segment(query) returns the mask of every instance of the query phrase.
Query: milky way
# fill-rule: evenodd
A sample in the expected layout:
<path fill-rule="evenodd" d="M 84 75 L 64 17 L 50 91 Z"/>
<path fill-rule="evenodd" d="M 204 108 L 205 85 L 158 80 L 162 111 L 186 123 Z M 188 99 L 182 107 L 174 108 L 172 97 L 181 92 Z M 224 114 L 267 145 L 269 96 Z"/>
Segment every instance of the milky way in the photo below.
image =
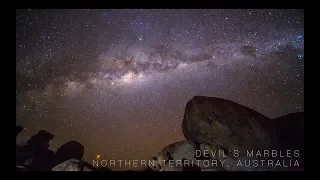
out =
<path fill-rule="evenodd" d="M 277 117 L 288 113 L 304 111 L 304 10 L 182 10 L 137 10 L 39 10 L 27 9 L 16 11 L 16 123 L 26 128 L 17 139 L 17 143 L 21 143 L 41 129 L 46 130 L 56 135 L 50 146 L 54 151 L 69 140 L 77 140 L 85 146 L 85 160 L 91 163 L 98 153 L 102 159 L 148 159 L 167 145 L 184 139 L 181 127 L 186 102 L 196 95 L 212 96 L 231 100 L 254 109 L 271 118 Z"/>

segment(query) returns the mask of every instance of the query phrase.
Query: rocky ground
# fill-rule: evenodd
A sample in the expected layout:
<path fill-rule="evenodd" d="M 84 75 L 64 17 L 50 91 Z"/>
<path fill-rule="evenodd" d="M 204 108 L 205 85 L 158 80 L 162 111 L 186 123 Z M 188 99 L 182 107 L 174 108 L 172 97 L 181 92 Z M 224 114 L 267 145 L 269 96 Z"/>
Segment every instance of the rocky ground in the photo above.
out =
<path fill-rule="evenodd" d="M 304 167 L 304 113 L 302 112 L 289 114 L 275 119 L 271 119 L 251 109 L 236 103 L 223 99 L 211 97 L 194 96 L 186 105 L 182 128 L 186 140 L 184 141 L 173 143 L 163 148 L 156 156 L 151 158 L 152 162 L 145 171 L 303 171 Z M 17 146 L 16 157 L 16 167 L 17 171 L 28 171 L 32 170 L 39 171 L 111 171 L 107 168 L 99 169 L 82 160 L 84 148 L 81 144 L 75 141 L 71 141 L 63 145 L 55 152 L 48 149 L 50 140 L 53 139 L 53 135 L 45 131 L 41 131 L 34 136 L 22 147 Z M 22 131 L 23 127 L 17 126 L 17 135 Z"/>

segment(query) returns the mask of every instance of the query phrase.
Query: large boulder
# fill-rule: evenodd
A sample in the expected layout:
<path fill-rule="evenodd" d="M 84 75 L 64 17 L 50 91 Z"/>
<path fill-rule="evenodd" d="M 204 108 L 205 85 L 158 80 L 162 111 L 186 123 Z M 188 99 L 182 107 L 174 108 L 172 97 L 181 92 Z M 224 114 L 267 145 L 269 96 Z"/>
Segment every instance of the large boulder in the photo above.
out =
<path fill-rule="evenodd" d="M 199 151 L 203 154 L 213 152 L 222 152 L 227 156 L 207 156 L 203 158 L 206 160 L 217 160 L 220 162 L 224 162 L 222 167 L 218 167 L 217 170 L 240 171 L 270 171 L 281 170 L 279 171 L 303 170 L 304 158 L 304 113 L 292 113 L 275 119 L 271 119 L 251 109 L 230 101 L 218 98 L 210 97 L 196 96 L 187 103 L 183 121 L 182 128 L 185 138 L 192 141 L 196 144 L 200 144 L 200 147 L 196 147 L 196 151 Z M 295 156 L 298 148 L 299 157 Z M 213 168 L 208 168 L 205 170 L 216 170 Z M 262 162 L 268 162 L 267 165 Z M 198 156 L 197 159 L 202 158 Z"/>
<path fill-rule="evenodd" d="M 39 132 L 31 137 L 23 147 L 17 149 L 16 156 L 16 164 L 19 166 L 23 166 L 32 171 L 46 171 L 51 170 L 54 165 L 54 153 L 53 151 L 49 149 L 49 143 L 54 137 L 54 135 L 44 130 L 40 130 Z"/>
<path fill-rule="evenodd" d="M 93 167 L 93 166 L 89 164 L 84 161 L 83 161 L 76 159 L 70 159 L 68 160 L 63 162 L 59 164 L 52 168 L 52 171 L 97 171 L 97 169 Z"/>
<path fill-rule="evenodd" d="M 27 151 L 32 152 L 36 154 L 41 153 L 48 150 L 49 146 L 49 142 L 54 138 L 54 135 L 44 130 L 40 130 L 39 132 L 31 137 L 24 146 L 25 151 Z"/>
<path fill-rule="evenodd" d="M 271 121 L 274 127 L 274 129 L 273 127 L 274 132 L 278 138 L 281 146 L 281 148 L 293 148 L 304 149 L 304 112 L 299 112 L 295 113 L 291 113 L 277 118 Z"/>
<path fill-rule="evenodd" d="M 73 140 L 64 144 L 57 150 L 56 154 L 56 158 L 57 164 L 58 164 L 67 160 L 72 159 L 76 159 L 81 160 L 83 156 L 84 152 L 84 146 L 78 142 Z"/>
<path fill-rule="evenodd" d="M 182 127 L 183 133 L 186 139 L 201 143 L 213 145 L 218 147 L 222 147 L 228 150 L 235 149 L 239 150 L 271 148 L 274 139 L 264 126 L 272 120 L 254 110 L 228 100 L 213 97 L 195 96 L 186 105 Z"/>
<path fill-rule="evenodd" d="M 299 161 L 300 165 L 299 168 L 295 168 L 295 170 L 303 170 L 304 168 L 304 112 L 298 112 L 296 113 L 291 113 L 277 118 L 272 120 L 273 129 L 273 133 L 275 134 L 278 139 L 279 143 L 279 149 L 285 149 L 298 150 L 299 152 Z"/>
<path fill-rule="evenodd" d="M 23 164 L 24 167 L 28 168 L 28 170 L 33 171 L 50 171 L 55 164 L 55 159 L 54 161 L 55 156 L 54 152 L 51 150 L 47 150 L 46 152 L 35 154 L 30 158 L 26 160 Z"/>

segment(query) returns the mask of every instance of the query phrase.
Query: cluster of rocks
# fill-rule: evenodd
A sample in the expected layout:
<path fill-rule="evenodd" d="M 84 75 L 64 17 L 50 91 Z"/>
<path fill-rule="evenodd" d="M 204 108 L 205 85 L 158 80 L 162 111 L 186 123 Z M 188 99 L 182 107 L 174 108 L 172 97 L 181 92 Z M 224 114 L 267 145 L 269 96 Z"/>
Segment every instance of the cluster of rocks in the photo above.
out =
<path fill-rule="evenodd" d="M 304 166 L 304 112 L 289 114 L 275 119 L 271 119 L 249 108 L 228 100 L 213 97 L 195 96 L 186 105 L 184 117 L 182 125 L 182 130 L 186 140 L 174 143 L 167 146 L 154 157 L 149 160 L 147 171 L 246 171 L 303 170 Z M 98 169 L 83 160 L 84 148 L 79 142 L 71 141 L 63 145 L 55 152 L 49 149 L 49 141 L 55 137 L 48 132 L 42 130 L 27 141 L 26 145 L 16 147 L 16 169 L 20 171 L 99 171 L 111 171 L 107 168 Z M 16 126 L 16 136 L 24 129 L 20 126 Z"/>
<path fill-rule="evenodd" d="M 183 171 L 187 170 L 210 171 L 290 171 L 303 170 L 304 164 L 304 112 L 292 113 L 275 119 L 271 119 L 249 108 L 228 100 L 213 97 L 195 96 L 187 103 L 182 126 L 182 130 L 184 135 L 187 140 L 171 144 L 166 147 L 156 156 L 151 159 L 156 162 L 148 166 L 155 171 Z"/>
<path fill-rule="evenodd" d="M 49 142 L 55 137 L 50 133 L 41 129 L 38 133 L 33 136 L 27 141 L 25 145 L 20 146 L 16 144 L 16 170 L 19 171 L 90 171 L 101 170 L 94 167 L 88 163 L 82 160 L 84 152 L 84 147 L 79 142 L 75 141 L 70 141 L 64 144 L 55 152 L 49 149 Z M 19 126 L 16 126 L 16 137 L 23 129 L 23 127 Z"/>

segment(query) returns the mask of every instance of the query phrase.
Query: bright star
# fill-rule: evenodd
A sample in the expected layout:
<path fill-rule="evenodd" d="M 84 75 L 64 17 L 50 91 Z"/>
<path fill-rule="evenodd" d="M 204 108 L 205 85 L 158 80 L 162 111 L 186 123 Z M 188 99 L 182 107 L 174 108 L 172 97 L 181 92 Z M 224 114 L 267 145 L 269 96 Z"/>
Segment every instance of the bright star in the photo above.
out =
<path fill-rule="evenodd" d="M 302 60 L 303 59 L 303 55 L 302 54 L 298 54 L 297 56 L 299 60 Z"/>

